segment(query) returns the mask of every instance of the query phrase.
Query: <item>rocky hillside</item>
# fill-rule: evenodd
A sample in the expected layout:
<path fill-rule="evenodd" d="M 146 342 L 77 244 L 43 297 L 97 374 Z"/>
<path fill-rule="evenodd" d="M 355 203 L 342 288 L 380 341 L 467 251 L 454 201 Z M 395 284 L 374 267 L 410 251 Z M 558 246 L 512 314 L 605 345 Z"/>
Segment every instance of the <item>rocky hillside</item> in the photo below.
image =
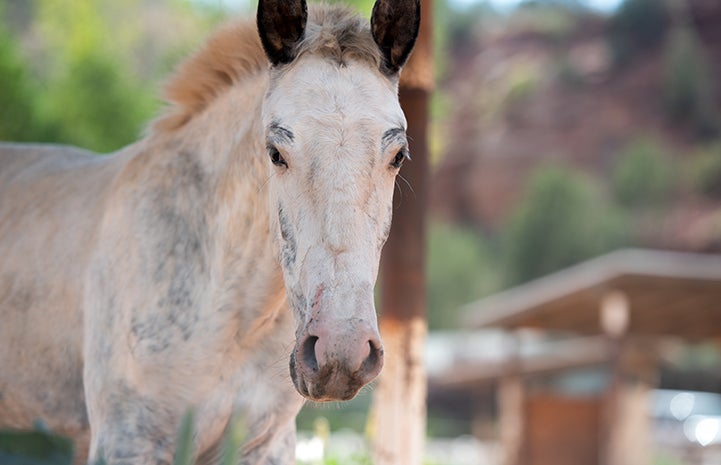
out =
<path fill-rule="evenodd" d="M 697 251 L 721 251 L 721 197 L 714 187 L 715 166 L 721 166 L 721 147 L 718 143 L 721 123 L 721 2 L 710 0 L 691 0 L 685 7 L 666 12 L 659 18 L 657 37 L 645 41 L 623 18 L 565 12 L 550 26 L 531 21 L 539 11 L 521 11 L 506 19 L 503 30 L 485 27 L 454 47 L 442 88 L 448 100 L 448 118 L 443 124 L 444 151 L 433 177 L 431 203 L 436 216 L 471 224 L 490 234 L 498 232 L 525 191 L 527 179 L 540 166 L 556 162 L 590 174 L 611 195 L 613 179 L 624 156 L 641 139 L 656 148 L 672 176 L 671 192 L 654 214 L 640 214 L 634 219 L 638 245 Z M 692 109 L 674 104 L 674 90 L 691 82 L 696 101 Z M 702 58 L 685 64 L 690 50 Z M 696 69 L 700 59 L 703 70 Z"/>

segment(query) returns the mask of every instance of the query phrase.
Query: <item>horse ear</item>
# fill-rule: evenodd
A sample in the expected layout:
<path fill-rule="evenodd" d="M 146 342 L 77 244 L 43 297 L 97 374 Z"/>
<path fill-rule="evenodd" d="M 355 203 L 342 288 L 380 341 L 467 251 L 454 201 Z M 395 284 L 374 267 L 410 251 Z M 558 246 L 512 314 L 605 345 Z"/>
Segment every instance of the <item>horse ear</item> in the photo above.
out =
<path fill-rule="evenodd" d="M 307 20 L 307 6 L 305 0 L 259 0 L 257 15 L 257 27 L 262 44 L 267 56 L 273 65 L 285 64 L 290 62 L 296 57 L 296 46 L 304 37 Z"/>
<path fill-rule="evenodd" d="M 373 38 L 380 49 L 384 60 L 383 71 L 392 75 L 398 73 L 407 60 L 412 50 L 419 32 L 420 20 L 420 0 L 377 0 L 373 8 L 371 19 L 371 29 Z"/>

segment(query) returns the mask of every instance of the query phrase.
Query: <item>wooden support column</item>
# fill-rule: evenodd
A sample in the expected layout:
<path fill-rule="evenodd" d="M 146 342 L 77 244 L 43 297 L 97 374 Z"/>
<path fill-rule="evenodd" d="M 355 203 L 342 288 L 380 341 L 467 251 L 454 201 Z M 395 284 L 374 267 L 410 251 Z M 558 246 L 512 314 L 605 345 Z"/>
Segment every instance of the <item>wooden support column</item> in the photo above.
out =
<path fill-rule="evenodd" d="M 628 299 L 624 292 L 612 291 L 604 295 L 601 301 L 599 309 L 599 320 L 602 331 L 608 339 L 610 350 L 610 369 L 608 386 L 604 395 L 601 412 L 599 459 L 599 465 L 622 465 L 615 462 L 623 452 L 619 450 L 620 442 L 618 431 L 618 415 L 621 401 L 622 379 L 622 368 L 621 363 L 624 340 L 628 328 L 630 311 Z"/>
<path fill-rule="evenodd" d="M 650 388 L 649 373 L 653 371 L 649 366 L 652 362 L 652 356 L 639 357 L 634 354 L 634 349 L 628 340 L 627 334 L 630 322 L 630 303 L 628 298 L 623 292 L 613 291 L 603 297 L 600 310 L 601 325 L 611 344 L 611 377 L 602 412 L 601 445 L 599 449 L 601 453 L 600 465 L 647 465 L 650 461 L 649 421 L 646 410 Z"/>
<path fill-rule="evenodd" d="M 526 464 L 525 453 L 527 440 L 526 393 L 525 383 L 521 372 L 520 347 L 520 342 L 518 334 L 510 335 L 506 342 L 508 357 L 508 364 L 504 376 L 500 378 L 497 393 L 497 398 L 499 414 L 499 431 L 501 451 L 500 465 L 522 465 Z"/>
<path fill-rule="evenodd" d="M 390 236 L 384 248 L 380 274 L 380 329 L 385 351 L 385 364 L 374 393 L 373 406 L 373 456 L 375 465 L 421 465 L 424 451 L 426 416 L 426 376 L 423 357 L 427 328 L 426 319 L 425 234 L 428 167 L 428 146 L 427 133 L 429 100 L 433 85 L 431 17 L 432 0 L 422 0 L 422 17 L 420 33 L 414 51 L 401 76 L 399 95 L 408 123 L 408 136 L 412 160 L 405 162 L 400 174 L 406 181 L 399 178 L 394 200 L 393 223 Z"/>

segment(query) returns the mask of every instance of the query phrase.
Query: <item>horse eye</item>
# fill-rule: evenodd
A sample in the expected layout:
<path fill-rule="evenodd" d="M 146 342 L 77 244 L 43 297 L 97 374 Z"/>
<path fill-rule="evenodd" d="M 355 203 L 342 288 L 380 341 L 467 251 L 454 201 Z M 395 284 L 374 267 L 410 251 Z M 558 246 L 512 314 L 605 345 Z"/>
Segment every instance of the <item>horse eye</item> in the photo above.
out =
<path fill-rule="evenodd" d="M 404 150 L 400 150 L 395 156 L 392 161 L 390 165 L 395 168 L 400 168 L 402 165 L 405 158 L 409 158 L 406 151 Z"/>
<path fill-rule="evenodd" d="M 274 147 L 270 146 L 268 149 L 268 153 L 272 163 L 276 166 L 281 166 L 287 168 L 288 166 L 287 162 L 284 159 L 278 150 Z"/>

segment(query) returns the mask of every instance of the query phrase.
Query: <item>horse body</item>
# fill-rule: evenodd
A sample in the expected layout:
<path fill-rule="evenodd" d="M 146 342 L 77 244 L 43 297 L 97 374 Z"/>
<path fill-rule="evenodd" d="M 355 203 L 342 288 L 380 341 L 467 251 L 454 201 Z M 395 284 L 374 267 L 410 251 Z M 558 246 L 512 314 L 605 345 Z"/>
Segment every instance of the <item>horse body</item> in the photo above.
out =
<path fill-rule="evenodd" d="M 222 32 L 180 70 L 168 93 L 177 106 L 156 122 L 147 138 L 103 158 L 69 147 L 0 144 L 0 257 L 0 425 L 28 428 L 35 418 L 76 439 L 81 458 L 88 446 L 90 461 L 103 457 L 109 464 L 171 464 L 179 421 L 188 407 L 196 410 L 195 443 L 199 463 L 216 463 L 222 438 L 233 415 L 241 415 L 247 428 L 242 463 L 294 463 L 294 419 L 305 398 L 321 401 L 349 399 L 379 372 L 383 357 L 371 298 L 380 251 L 388 232 L 393 182 L 405 149 L 404 120 L 396 99 L 397 72 L 411 50 L 397 56 L 379 46 L 384 24 L 391 15 L 379 1 L 380 31 L 372 36 L 343 10 L 328 8 L 313 11 L 306 31 L 306 3 L 266 0 L 259 5 L 258 28 L 242 23 Z M 369 34 L 353 49 L 353 34 Z M 417 17 L 417 1 L 408 4 Z"/>
<path fill-rule="evenodd" d="M 0 339 L 3 343 L 0 352 L 0 418 L 5 425 L 28 428 L 35 419 L 42 419 L 52 427 L 73 434 L 88 428 L 82 387 L 83 301 L 83 277 L 92 249 L 89 245 L 96 240 L 107 182 L 111 180 L 114 169 L 108 161 L 78 149 L 44 145 L 2 144 L 0 148 L 0 237 L 4 239 L 0 243 Z"/>
<path fill-rule="evenodd" d="M 261 188 L 267 177 L 265 162 L 259 122 L 233 121 L 234 128 L 207 128 L 204 120 L 220 122 L 228 104 L 220 101 L 178 136 L 152 138 L 104 158 L 68 147 L 1 145 L 0 236 L 0 250 L 3 256 L 0 295 L 0 340 L 7 342 L 0 351 L 1 421 L 7 426 L 29 428 L 40 418 L 53 429 L 76 438 L 84 450 L 89 427 L 85 391 L 91 401 L 95 392 L 104 408 L 90 414 L 99 425 L 92 432 L 102 438 L 105 425 L 138 423 L 136 427 L 112 432 L 96 448 L 107 449 L 106 443 L 119 443 L 135 454 L 128 463 L 145 454 L 170 462 L 171 443 L 145 444 L 152 431 L 174 431 L 182 411 L 192 405 L 197 411 L 198 449 L 205 452 L 216 445 L 234 410 L 245 417 L 254 439 L 269 443 L 274 433 L 287 431 L 302 402 L 289 379 L 286 359 L 294 338 L 291 313 L 287 309 L 282 279 L 268 235 L 269 222 Z M 243 102 L 259 105 L 265 80 L 261 74 L 232 90 Z M 220 139 L 240 126 L 248 125 L 237 142 L 246 154 L 225 146 L 226 157 L 210 157 Z"/>

